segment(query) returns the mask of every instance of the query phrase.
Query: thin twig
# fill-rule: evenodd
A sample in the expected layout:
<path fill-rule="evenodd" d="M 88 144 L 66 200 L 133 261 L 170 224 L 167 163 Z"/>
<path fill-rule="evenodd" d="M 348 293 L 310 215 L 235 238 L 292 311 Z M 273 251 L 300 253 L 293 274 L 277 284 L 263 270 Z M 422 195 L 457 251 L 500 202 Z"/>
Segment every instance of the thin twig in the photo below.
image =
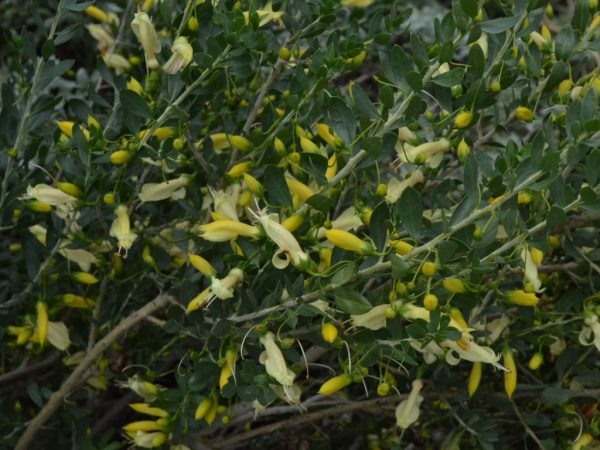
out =
<path fill-rule="evenodd" d="M 87 347 L 88 351 L 92 348 L 95 342 L 98 324 L 99 324 L 101 316 L 101 310 L 104 296 L 105 296 L 108 284 L 108 278 L 104 277 L 101 282 L 98 295 L 97 294 L 96 302 L 93 314 L 89 332 L 88 337 L 88 345 Z"/>
<path fill-rule="evenodd" d="M 72 392 L 91 375 L 88 370 L 97 360 L 121 335 L 151 314 L 163 308 L 169 303 L 175 301 L 172 297 L 166 294 L 160 294 L 153 300 L 124 319 L 110 332 L 93 347 L 86 355 L 63 384 L 51 397 L 34 419 L 29 422 L 25 431 L 17 443 L 15 450 L 26 450 L 29 446 L 38 431 L 61 405 L 66 396 Z"/>
<path fill-rule="evenodd" d="M 54 364 L 60 358 L 61 354 L 58 352 L 56 352 L 41 361 L 34 364 L 23 366 L 9 372 L 0 375 L 0 384 L 10 382 L 14 380 L 25 379 L 27 375 L 36 372 L 40 371 Z"/>
<path fill-rule="evenodd" d="M 527 433 L 536 443 L 541 450 L 546 450 L 546 448 L 538 437 L 525 421 L 522 416 L 514 400 L 512 402 L 513 408 L 520 422 L 521 422 Z"/>

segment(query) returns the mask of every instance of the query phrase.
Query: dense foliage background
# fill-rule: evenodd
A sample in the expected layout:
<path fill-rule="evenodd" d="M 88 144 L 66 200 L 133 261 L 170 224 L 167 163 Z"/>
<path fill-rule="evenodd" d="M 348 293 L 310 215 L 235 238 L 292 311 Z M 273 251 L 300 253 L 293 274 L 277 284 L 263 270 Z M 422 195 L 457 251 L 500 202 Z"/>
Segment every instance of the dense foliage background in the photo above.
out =
<path fill-rule="evenodd" d="M 366 0 L 285 1 L 179 0 L 51 0 L 42 2 L 5 0 L 0 5 L 0 169 L 0 448 L 114 450 L 134 445 L 145 448 L 401 449 L 600 448 L 600 369 L 599 130 L 600 15 L 597 0 L 462 0 L 414 3 Z"/>

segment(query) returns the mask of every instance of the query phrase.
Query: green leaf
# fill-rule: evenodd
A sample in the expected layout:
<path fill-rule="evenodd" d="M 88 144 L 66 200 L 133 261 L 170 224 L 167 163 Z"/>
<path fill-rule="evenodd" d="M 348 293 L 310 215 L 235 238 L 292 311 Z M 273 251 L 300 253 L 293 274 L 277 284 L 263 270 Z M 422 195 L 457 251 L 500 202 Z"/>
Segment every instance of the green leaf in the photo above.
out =
<path fill-rule="evenodd" d="M 344 312 L 350 314 L 357 315 L 366 313 L 372 309 L 372 306 L 366 298 L 351 288 L 347 287 L 339 287 L 334 290 L 334 297 L 336 305 Z"/>
<path fill-rule="evenodd" d="M 519 16 L 513 16 L 511 17 L 503 17 L 482 22 L 480 25 L 482 31 L 487 33 L 494 34 L 498 34 L 502 33 L 515 26 L 519 22 L 520 18 Z"/>
<path fill-rule="evenodd" d="M 595 186 L 598 182 L 600 178 L 600 149 L 595 149 L 591 151 L 586 160 L 585 169 L 586 176 L 588 181 L 590 185 Z"/>
<path fill-rule="evenodd" d="M 338 97 L 334 97 L 330 100 L 329 109 L 327 116 L 327 122 L 340 137 L 347 143 L 349 143 L 353 141 L 355 137 L 356 122 L 354 115 L 350 109 L 342 99 Z"/>
<path fill-rule="evenodd" d="M 427 327 L 427 322 L 418 318 L 415 322 L 410 324 L 406 326 L 406 331 L 409 336 L 413 339 L 423 339 L 428 334 Z"/>
<path fill-rule="evenodd" d="M 406 74 L 406 80 L 410 87 L 411 87 L 413 91 L 417 92 L 421 91 L 422 87 L 423 87 L 422 82 L 422 76 L 419 72 L 415 71 L 411 71 Z"/>
<path fill-rule="evenodd" d="M 387 240 L 387 234 L 388 230 L 390 213 L 386 202 L 381 202 L 374 210 L 372 214 L 369 226 L 371 239 L 372 239 L 378 251 L 383 251 Z"/>
<path fill-rule="evenodd" d="M 555 52 L 558 59 L 568 59 L 576 45 L 578 40 L 573 29 L 570 25 L 568 25 L 561 28 L 561 29 L 554 39 L 555 47 Z"/>
<path fill-rule="evenodd" d="M 269 203 L 276 206 L 292 206 L 292 198 L 285 179 L 284 172 L 282 169 L 271 165 L 266 167 L 264 177 L 265 194 Z"/>
<path fill-rule="evenodd" d="M 550 405 L 554 405 L 566 402 L 570 397 L 569 390 L 555 387 L 551 386 L 547 386 L 541 393 L 540 398 L 543 402 Z"/>
<path fill-rule="evenodd" d="M 566 215 L 562 208 L 555 205 L 553 205 L 549 211 L 546 218 L 547 228 L 551 229 L 566 222 Z"/>
<path fill-rule="evenodd" d="M 469 56 L 468 63 L 474 73 L 479 77 L 483 76 L 484 70 L 484 63 L 485 63 L 483 51 L 479 45 L 473 45 L 469 51 Z"/>
<path fill-rule="evenodd" d="M 326 171 L 328 166 L 328 160 L 324 156 L 317 153 L 311 153 L 302 152 L 300 155 L 300 166 L 305 170 L 312 176 L 314 177 L 318 184 L 323 185 L 327 184 L 328 182 L 325 176 Z"/>
<path fill-rule="evenodd" d="M 420 194 L 414 188 L 410 187 L 403 192 L 401 197 L 396 204 L 396 215 L 407 231 L 415 238 L 419 237 L 422 225 L 422 218 L 423 208 Z"/>
<path fill-rule="evenodd" d="M 460 83 L 461 83 L 465 73 L 464 69 L 458 68 L 449 71 L 433 78 L 432 81 L 435 84 L 446 87 L 451 87 Z"/>
<path fill-rule="evenodd" d="M 478 1 L 476 0 L 460 0 L 460 4 L 461 8 L 465 13 L 471 17 L 475 17 L 478 13 Z"/>
<path fill-rule="evenodd" d="M 371 120 L 375 120 L 379 118 L 379 112 L 373 104 L 364 90 L 357 84 L 354 82 L 351 86 L 352 97 L 354 104 L 359 112 L 359 113 L 364 115 Z"/>
<path fill-rule="evenodd" d="M 331 209 L 333 205 L 333 201 L 329 198 L 323 195 L 319 194 L 315 194 L 307 199 L 306 202 L 308 204 L 312 207 L 326 214 Z"/>
<path fill-rule="evenodd" d="M 147 119 L 151 117 L 151 113 L 150 109 L 144 99 L 140 96 L 131 90 L 126 89 L 120 91 L 119 94 L 122 107 L 125 113 L 129 113 L 142 118 Z"/>

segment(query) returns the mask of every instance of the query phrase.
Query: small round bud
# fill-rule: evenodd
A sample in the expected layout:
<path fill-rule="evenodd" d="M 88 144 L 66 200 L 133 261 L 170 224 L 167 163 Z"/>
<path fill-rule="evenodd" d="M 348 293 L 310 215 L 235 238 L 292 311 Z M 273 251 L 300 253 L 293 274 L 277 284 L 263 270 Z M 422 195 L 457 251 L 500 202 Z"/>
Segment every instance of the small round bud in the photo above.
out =
<path fill-rule="evenodd" d="M 422 265 L 421 270 L 422 274 L 423 274 L 428 277 L 432 277 L 436 274 L 437 270 L 437 265 L 435 262 L 427 261 Z"/>
<path fill-rule="evenodd" d="M 380 183 L 377 187 L 376 191 L 376 195 L 383 197 L 387 194 L 388 188 L 386 184 L 382 183 Z"/>
<path fill-rule="evenodd" d="M 388 395 L 390 390 L 390 385 L 387 383 L 380 383 L 377 388 L 377 395 L 381 397 L 384 397 Z"/>
<path fill-rule="evenodd" d="M 462 96 L 463 92 L 463 88 L 461 84 L 456 84 L 451 87 L 451 93 L 454 98 L 458 98 L 458 97 Z"/>
<path fill-rule="evenodd" d="M 500 92 L 502 88 L 501 85 L 500 81 L 496 80 L 492 82 L 490 86 L 490 90 L 494 93 L 496 93 Z"/>
<path fill-rule="evenodd" d="M 432 311 L 436 309 L 438 305 L 438 297 L 433 294 L 427 294 L 424 298 L 423 303 L 424 301 L 424 306 L 428 311 Z"/>
<path fill-rule="evenodd" d="M 321 329 L 321 334 L 325 342 L 332 343 L 337 339 L 338 335 L 338 331 L 336 327 L 331 323 L 324 323 Z"/>
<path fill-rule="evenodd" d="M 199 28 L 199 23 L 196 17 L 191 17 L 188 21 L 187 25 L 189 30 L 193 32 L 197 31 Z"/>
<path fill-rule="evenodd" d="M 175 138 L 173 142 L 173 148 L 178 151 L 182 149 L 185 143 L 185 140 L 182 138 Z"/>
<path fill-rule="evenodd" d="M 284 60 L 287 61 L 290 59 L 291 55 L 291 53 L 289 49 L 285 47 L 281 47 L 279 51 L 279 57 Z"/>
<path fill-rule="evenodd" d="M 384 311 L 384 315 L 386 318 L 387 319 L 391 319 L 395 318 L 397 314 L 396 310 L 391 307 L 389 307 Z"/>
<path fill-rule="evenodd" d="M 103 202 L 108 205 L 113 205 L 115 202 L 115 198 L 114 194 L 110 193 L 108 193 L 103 196 Z"/>

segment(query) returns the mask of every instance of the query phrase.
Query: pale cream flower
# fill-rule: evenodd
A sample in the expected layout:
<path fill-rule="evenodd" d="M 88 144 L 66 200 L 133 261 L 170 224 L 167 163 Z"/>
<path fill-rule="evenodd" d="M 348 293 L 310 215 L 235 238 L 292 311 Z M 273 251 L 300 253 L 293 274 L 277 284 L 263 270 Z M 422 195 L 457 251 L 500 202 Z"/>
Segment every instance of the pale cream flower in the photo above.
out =
<path fill-rule="evenodd" d="M 374 307 L 366 313 L 358 315 L 351 315 L 352 322 L 354 326 L 366 328 L 372 330 L 378 330 L 386 326 L 386 318 L 384 312 L 391 306 L 387 304 L 383 304 Z"/>
<path fill-rule="evenodd" d="M 103 25 L 97 24 L 87 24 L 86 27 L 90 34 L 98 43 L 98 47 L 101 51 L 109 48 L 114 45 L 114 39 L 110 33 L 106 29 Z"/>
<path fill-rule="evenodd" d="M 216 190 L 209 189 L 212 197 L 214 212 L 227 217 L 230 219 L 238 221 L 237 206 L 239 200 L 241 189 L 241 185 L 236 183 L 227 187 L 225 190 Z"/>
<path fill-rule="evenodd" d="M 362 221 L 356 211 L 355 207 L 351 206 L 345 210 L 335 219 L 331 223 L 331 229 L 340 229 L 346 231 L 355 231 L 362 225 Z M 320 227 L 317 233 L 317 238 L 321 239 L 325 238 L 327 229 L 323 227 Z"/>
<path fill-rule="evenodd" d="M 134 377 L 128 378 L 127 382 L 121 384 L 121 386 L 128 388 L 143 398 L 147 402 L 151 403 L 155 400 L 158 393 L 161 389 L 160 387 L 154 384 L 147 381 L 142 380 L 136 375 L 132 376 Z"/>
<path fill-rule="evenodd" d="M 275 342 L 275 336 L 270 331 L 264 335 L 260 337 L 260 341 L 266 350 L 260 355 L 260 361 L 265 367 L 267 373 L 285 387 L 292 387 L 296 375 L 287 366 L 283 355 L 280 349 Z"/>
<path fill-rule="evenodd" d="M 389 181 L 387 189 L 386 200 L 389 203 L 394 203 L 401 197 L 403 192 L 409 187 L 413 187 L 415 185 L 419 183 L 423 183 L 424 179 L 423 173 L 419 170 L 416 170 L 412 172 L 411 171 L 410 175 L 401 181 L 394 177 Z"/>
<path fill-rule="evenodd" d="M 284 269 L 290 262 L 297 267 L 302 266 L 309 258 L 308 254 L 303 251 L 293 234 L 290 232 L 277 221 L 277 216 L 273 214 L 263 214 L 257 217 L 266 234 L 279 248 L 272 257 L 272 262 L 275 267 L 279 269 Z M 286 259 L 279 258 L 282 253 Z"/>
<path fill-rule="evenodd" d="M 580 344 L 586 346 L 594 345 L 600 352 L 600 322 L 597 315 L 590 311 L 586 311 L 584 321 L 585 325 L 579 333 L 578 338 Z"/>
<path fill-rule="evenodd" d="M 166 199 L 175 200 L 179 200 L 184 198 L 186 194 L 185 186 L 189 183 L 189 176 L 183 175 L 175 179 L 160 183 L 148 183 L 143 185 L 138 196 L 142 202 L 148 202 L 161 201 Z"/>
<path fill-rule="evenodd" d="M 64 351 L 69 347 L 71 342 L 69 336 L 69 330 L 63 322 L 55 322 L 49 321 L 48 323 L 47 338 L 48 342 L 56 348 L 62 351 Z"/>
<path fill-rule="evenodd" d="M 424 361 L 428 364 L 432 364 L 440 358 L 445 355 L 445 350 L 443 349 L 433 340 L 424 346 L 423 347 L 420 341 L 411 338 L 409 342 L 411 346 L 416 350 L 423 354 Z"/>
<path fill-rule="evenodd" d="M 111 53 L 105 53 L 102 57 L 106 65 L 110 68 L 114 69 L 117 74 L 121 74 L 128 71 L 131 67 L 131 63 L 123 56 L 119 54 L 114 53 L 110 54 Z"/>
<path fill-rule="evenodd" d="M 109 234 L 111 237 L 115 237 L 118 241 L 118 249 L 119 253 L 123 248 L 126 254 L 133 244 L 137 237 L 137 234 L 131 231 L 130 224 L 130 220 L 128 214 L 128 210 L 126 205 L 119 205 L 115 211 L 116 218 L 113 222 L 110 229 Z"/>
<path fill-rule="evenodd" d="M 224 300 L 234 297 L 234 289 L 238 284 L 242 282 L 244 278 L 244 274 L 242 270 L 238 268 L 233 268 L 225 278 L 219 279 L 215 277 L 211 277 L 211 286 L 207 288 L 189 302 L 185 313 L 189 313 L 204 307 L 208 308 L 213 301 L 217 298 Z"/>
<path fill-rule="evenodd" d="M 412 382 L 412 388 L 407 399 L 403 400 L 397 407 L 395 411 L 396 421 L 397 426 L 402 429 L 407 429 L 414 423 L 417 421 L 420 415 L 420 406 L 423 401 L 423 397 L 419 394 L 423 387 L 422 381 L 417 379 Z"/>
<path fill-rule="evenodd" d="M 425 143 L 417 146 L 416 147 L 406 143 L 398 142 L 396 145 L 396 151 L 400 161 L 407 163 L 416 164 L 425 163 L 432 168 L 437 168 L 441 162 L 444 154 L 450 147 L 450 143 L 447 139 L 443 138 L 437 141 Z"/>
<path fill-rule="evenodd" d="M 172 54 L 168 61 L 163 66 L 163 70 L 168 74 L 174 74 L 181 71 L 191 62 L 193 55 L 193 49 L 186 37 L 183 36 L 176 38 L 171 49 Z"/>
<path fill-rule="evenodd" d="M 144 12 L 137 12 L 132 20 L 131 25 L 133 31 L 136 37 L 142 46 L 144 51 L 148 68 L 153 69 L 158 69 L 159 63 L 156 56 L 161 50 L 161 45 L 154 27 L 148 14 Z"/>
<path fill-rule="evenodd" d="M 270 2 L 262 9 L 257 9 L 256 12 L 259 17 L 260 22 L 259 23 L 259 27 L 261 27 L 272 21 L 279 19 L 284 13 L 281 11 L 275 12 L 272 8 L 272 2 Z M 247 25 L 250 20 L 250 13 L 247 11 L 243 12 L 243 14 Z"/>
<path fill-rule="evenodd" d="M 76 202 L 77 198 L 66 193 L 58 189 L 45 184 L 39 184 L 35 186 L 28 185 L 27 190 L 26 198 L 33 198 L 53 206 L 64 205 L 71 205 Z"/>
<path fill-rule="evenodd" d="M 534 288 L 536 292 L 540 292 L 542 283 L 540 279 L 539 280 L 537 265 L 533 258 L 532 253 L 528 247 L 524 247 L 520 254 L 521 258 L 524 263 L 524 273 L 525 283 L 530 283 Z"/>
<path fill-rule="evenodd" d="M 346 7 L 366 8 L 367 7 L 374 3 L 374 0 L 341 0 L 341 6 Z"/>

